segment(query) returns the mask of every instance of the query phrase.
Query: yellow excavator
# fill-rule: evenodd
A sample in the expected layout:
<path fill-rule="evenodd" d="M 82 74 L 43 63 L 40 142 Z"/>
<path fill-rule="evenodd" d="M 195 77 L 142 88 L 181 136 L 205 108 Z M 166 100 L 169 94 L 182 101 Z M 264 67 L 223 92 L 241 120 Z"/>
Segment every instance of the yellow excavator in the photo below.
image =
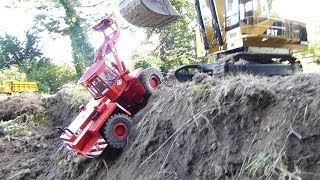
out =
<path fill-rule="evenodd" d="M 301 22 L 279 18 L 277 14 L 269 10 L 269 0 L 194 0 L 195 7 L 199 27 L 196 34 L 197 50 L 197 56 L 203 56 L 214 57 L 216 61 L 214 63 L 201 66 L 201 70 L 205 72 L 209 72 L 215 75 L 222 75 L 226 73 L 248 72 L 254 74 L 277 75 L 288 75 L 303 68 L 300 63 L 292 54 L 296 52 L 306 50 L 308 45 L 306 24 Z M 182 18 L 176 11 L 168 0 L 122 0 L 119 5 L 122 16 L 130 23 L 137 26 L 142 27 L 160 28 L 176 21 Z M 209 22 L 204 16 L 206 12 L 209 12 Z"/>

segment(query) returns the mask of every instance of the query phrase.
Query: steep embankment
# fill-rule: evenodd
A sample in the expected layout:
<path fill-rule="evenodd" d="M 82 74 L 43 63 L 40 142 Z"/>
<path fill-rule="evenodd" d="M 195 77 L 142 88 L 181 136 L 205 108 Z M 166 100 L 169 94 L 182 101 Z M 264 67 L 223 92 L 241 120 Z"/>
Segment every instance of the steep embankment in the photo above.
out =
<path fill-rule="evenodd" d="M 15 176 L 34 177 L 41 179 L 100 179 L 104 178 L 115 179 L 218 179 L 233 178 L 237 179 L 278 178 L 285 177 L 309 179 L 320 179 L 320 133 L 319 129 L 320 123 L 320 75 L 316 74 L 281 77 L 260 78 L 249 76 L 228 77 L 219 80 L 203 75 L 195 76 L 195 82 L 182 84 L 171 82 L 164 83 L 158 92 L 151 97 L 149 104 L 134 117 L 134 131 L 124 152 L 115 160 L 105 160 L 104 158 L 88 159 L 74 155 L 66 150 L 58 138 L 60 133 L 43 128 L 46 136 L 39 139 L 37 144 L 46 143 L 46 148 L 40 146 L 38 151 L 34 152 L 27 147 L 24 151 L 14 152 L 7 148 L 1 152 L 1 167 L 5 157 L 17 163 L 7 163 L 1 174 L 5 177 Z M 57 125 L 69 123 L 76 111 L 75 109 L 61 108 L 61 101 L 45 100 L 46 104 L 51 106 L 43 105 L 52 124 Z M 34 163 L 30 162 L 27 168 L 21 168 L 23 163 L 30 160 L 31 155 L 35 157 Z M 1 140 L 1 145 L 7 146 L 16 140 Z M 55 98 L 67 96 L 59 94 Z M 35 142 L 31 140 L 26 146 Z M 56 109 L 50 113 L 51 108 Z"/>

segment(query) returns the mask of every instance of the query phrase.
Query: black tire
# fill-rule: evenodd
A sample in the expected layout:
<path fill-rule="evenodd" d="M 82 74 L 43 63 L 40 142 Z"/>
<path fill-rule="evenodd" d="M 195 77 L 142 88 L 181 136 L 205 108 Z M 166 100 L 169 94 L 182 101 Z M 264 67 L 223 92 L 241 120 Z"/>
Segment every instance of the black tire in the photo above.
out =
<path fill-rule="evenodd" d="M 154 68 L 149 68 L 142 70 L 142 71 L 139 76 L 139 79 L 142 84 L 146 90 L 146 96 L 148 97 L 158 88 L 160 84 L 164 79 L 164 78 L 160 71 Z"/>
<path fill-rule="evenodd" d="M 122 149 L 126 146 L 128 138 L 130 134 L 132 126 L 132 121 L 130 117 L 125 114 L 113 114 L 115 115 L 111 116 L 105 124 L 103 131 L 103 136 L 108 143 L 108 147 L 109 146 L 116 149 Z M 122 134 L 121 131 L 125 131 Z"/>

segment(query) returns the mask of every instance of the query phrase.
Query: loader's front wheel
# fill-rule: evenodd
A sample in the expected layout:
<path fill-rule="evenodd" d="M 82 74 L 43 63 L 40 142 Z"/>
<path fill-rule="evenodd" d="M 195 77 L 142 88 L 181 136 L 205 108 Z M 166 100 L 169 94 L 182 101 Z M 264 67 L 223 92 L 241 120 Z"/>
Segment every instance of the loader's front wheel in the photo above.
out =
<path fill-rule="evenodd" d="M 150 96 L 159 86 L 164 79 L 164 78 L 160 71 L 154 68 L 149 68 L 142 70 L 142 71 L 139 76 L 139 79 L 140 81 L 143 85 L 146 90 L 146 96 Z"/>
<path fill-rule="evenodd" d="M 105 124 L 104 130 L 103 131 L 103 135 L 109 146 L 113 148 L 119 149 L 123 149 L 127 143 L 128 137 L 131 131 L 132 125 L 131 118 L 125 114 L 116 114 L 112 116 L 111 116 Z"/>

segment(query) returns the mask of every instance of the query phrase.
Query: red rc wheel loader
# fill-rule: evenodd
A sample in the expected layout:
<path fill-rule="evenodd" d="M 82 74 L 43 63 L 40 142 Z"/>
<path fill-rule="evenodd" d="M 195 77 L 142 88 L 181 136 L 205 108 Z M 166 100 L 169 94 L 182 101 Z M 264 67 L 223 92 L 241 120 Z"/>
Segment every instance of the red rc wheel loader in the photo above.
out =
<path fill-rule="evenodd" d="M 85 106 L 80 107 L 81 112 L 68 127 L 61 129 L 63 133 L 60 137 L 69 149 L 79 154 L 92 158 L 100 155 L 107 146 L 116 149 L 121 149 L 125 147 L 132 125 L 132 121 L 131 116 L 136 112 L 138 108 L 145 104 L 153 91 L 158 88 L 163 79 L 162 74 L 157 70 L 152 68 L 146 69 L 139 68 L 131 72 L 125 66 L 123 62 L 119 58 L 117 53 L 116 44 L 120 34 L 119 27 L 116 21 L 108 18 L 101 21 L 94 29 L 104 34 L 104 41 L 97 52 L 95 64 L 91 65 L 79 81 L 92 95 L 93 99 Z"/>

